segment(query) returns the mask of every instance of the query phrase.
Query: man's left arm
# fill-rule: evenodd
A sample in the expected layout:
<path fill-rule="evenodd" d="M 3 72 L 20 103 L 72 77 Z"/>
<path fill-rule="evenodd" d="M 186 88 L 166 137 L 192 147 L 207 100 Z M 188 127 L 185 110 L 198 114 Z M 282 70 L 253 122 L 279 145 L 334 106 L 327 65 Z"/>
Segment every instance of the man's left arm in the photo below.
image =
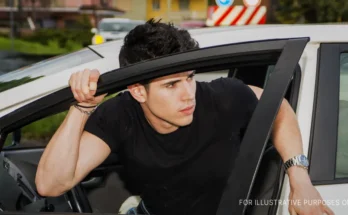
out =
<path fill-rule="evenodd" d="M 309 204 L 310 201 L 317 200 L 323 200 L 319 193 L 312 184 L 307 170 L 301 167 L 293 166 L 286 171 L 289 177 L 291 190 L 289 198 L 294 204 L 289 204 L 289 211 L 291 215 L 299 214 L 303 215 L 312 214 L 323 214 L 325 213 L 329 215 L 334 214 L 325 204 Z M 274 145 L 281 157 L 284 163 L 295 156 L 303 154 L 303 148 L 301 134 L 296 116 L 290 104 L 284 99 L 280 107 L 279 111 L 275 120 L 272 135 Z M 253 86 L 249 86 L 260 100 L 263 90 L 260 88 Z M 307 204 L 303 203 L 306 199 Z M 300 202 L 300 205 L 295 203 Z"/>

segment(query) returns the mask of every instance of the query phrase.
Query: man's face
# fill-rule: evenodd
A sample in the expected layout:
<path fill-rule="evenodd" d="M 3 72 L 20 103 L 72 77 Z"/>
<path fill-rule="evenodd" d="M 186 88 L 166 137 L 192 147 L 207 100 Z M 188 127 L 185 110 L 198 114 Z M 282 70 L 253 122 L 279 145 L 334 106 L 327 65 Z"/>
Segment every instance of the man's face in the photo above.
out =
<path fill-rule="evenodd" d="M 189 71 L 170 75 L 155 79 L 151 81 L 151 82 L 146 90 L 146 100 L 144 103 L 152 115 L 157 118 L 175 126 L 184 126 L 189 125 L 192 121 L 196 103 L 195 99 L 196 89 L 196 83 L 194 79 L 194 71 Z"/>

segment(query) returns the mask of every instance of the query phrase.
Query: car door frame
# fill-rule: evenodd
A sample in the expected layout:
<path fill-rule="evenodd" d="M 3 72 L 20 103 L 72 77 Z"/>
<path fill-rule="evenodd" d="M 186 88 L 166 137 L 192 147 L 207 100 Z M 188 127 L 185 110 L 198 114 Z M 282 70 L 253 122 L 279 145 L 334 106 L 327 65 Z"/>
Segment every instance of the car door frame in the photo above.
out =
<path fill-rule="evenodd" d="M 338 141 L 339 100 L 340 88 L 340 54 L 348 52 L 348 43 L 321 43 L 318 53 L 318 73 L 316 81 L 315 97 L 313 113 L 311 134 L 309 146 L 309 155 L 310 165 L 309 172 L 313 185 L 324 185 L 348 183 L 348 178 L 335 178 L 336 168 L 336 157 Z"/>
<path fill-rule="evenodd" d="M 214 68 L 220 64 L 230 63 L 232 57 L 242 58 L 247 55 L 249 59 L 253 55 L 260 57 L 260 54 L 269 54 L 278 53 L 279 55 L 284 54 L 284 47 L 290 43 L 297 40 L 301 42 L 308 43 L 308 38 L 291 38 L 289 39 L 281 39 L 232 44 L 214 47 L 210 47 L 169 56 L 162 57 L 157 59 L 131 65 L 127 67 L 111 71 L 102 75 L 99 82 L 99 87 L 97 91 L 97 95 L 103 94 L 107 92 L 111 93 L 121 91 L 128 85 L 146 79 L 151 79 L 160 76 L 168 75 L 180 71 L 186 71 L 192 69 L 212 67 Z M 42 98 L 0 118 L 0 148 L 4 140 L 4 136 L 12 129 L 38 119 L 49 112 L 59 112 L 68 109 L 75 101 L 70 89 L 68 87 Z M 263 143 L 267 142 L 271 127 L 269 128 L 265 135 L 261 135 L 264 139 Z M 298 53 L 288 53 L 288 57 L 293 54 L 295 58 L 300 57 L 302 53 L 296 50 Z M 249 193 L 251 188 L 251 183 L 247 190 L 244 193 Z M 267 86 L 264 92 L 267 95 Z M 287 65 L 282 65 L 283 69 Z"/>

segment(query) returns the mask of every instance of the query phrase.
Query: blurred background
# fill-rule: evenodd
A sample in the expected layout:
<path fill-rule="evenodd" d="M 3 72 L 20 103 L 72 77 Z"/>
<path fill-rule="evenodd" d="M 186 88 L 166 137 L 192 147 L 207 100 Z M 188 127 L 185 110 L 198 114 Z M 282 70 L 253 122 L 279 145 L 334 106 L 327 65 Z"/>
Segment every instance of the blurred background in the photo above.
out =
<path fill-rule="evenodd" d="M 170 21 L 179 27 L 186 28 L 201 28 L 225 26 L 233 27 L 242 25 L 287 24 L 342 23 L 348 21 L 348 0 L 339 0 L 333 1 L 321 0 L 186 0 L 0 0 L 0 75 L 45 59 L 75 51 L 92 44 L 100 44 L 112 40 L 121 39 L 133 28 L 151 18 L 161 19 L 165 21 Z"/>

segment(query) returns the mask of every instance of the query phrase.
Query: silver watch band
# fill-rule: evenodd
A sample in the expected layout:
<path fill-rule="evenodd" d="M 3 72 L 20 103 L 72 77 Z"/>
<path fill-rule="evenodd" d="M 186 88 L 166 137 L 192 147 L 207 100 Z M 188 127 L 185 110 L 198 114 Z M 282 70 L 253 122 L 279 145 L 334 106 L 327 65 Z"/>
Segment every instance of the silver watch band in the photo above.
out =
<path fill-rule="evenodd" d="M 301 160 L 299 160 L 301 155 L 297 156 L 296 156 L 290 159 L 284 163 L 285 170 L 286 170 L 293 166 L 299 166 L 303 168 L 308 170 L 308 166 L 303 165 L 300 161 Z"/>

